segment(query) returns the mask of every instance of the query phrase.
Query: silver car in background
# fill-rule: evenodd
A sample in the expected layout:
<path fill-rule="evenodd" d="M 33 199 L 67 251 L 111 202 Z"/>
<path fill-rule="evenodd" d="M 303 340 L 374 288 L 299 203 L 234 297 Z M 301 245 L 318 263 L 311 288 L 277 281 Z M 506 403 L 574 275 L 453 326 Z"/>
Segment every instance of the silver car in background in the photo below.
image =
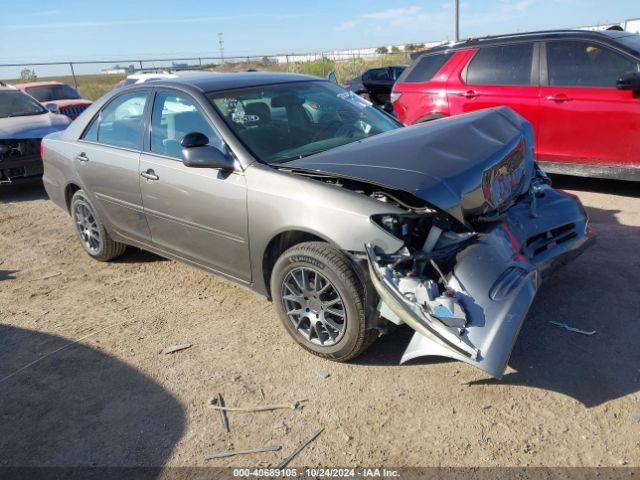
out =
<path fill-rule="evenodd" d="M 40 154 L 41 139 L 47 134 L 65 129 L 70 122 L 67 116 L 51 112 L 41 105 L 37 100 L 14 87 L 0 82 L 0 185 L 40 178 L 43 172 L 42 160 Z"/>
<path fill-rule="evenodd" d="M 448 356 L 472 364 L 498 378 L 502 375 L 519 330 L 539 286 L 542 274 L 580 253 L 592 240 L 585 211 L 574 197 L 553 189 L 532 158 L 533 139 L 530 124 L 507 108 L 496 108 L 407 128 L 356 95 L 319 78 L 289 74 L 244 73 L 203 75 L 133 86 L 114 91 L 93 104 L 65 131 L 44 139 L 45 185 L 51 200 L 70 213 L 81 244 L 90 256 L 103 262 L 120 256 L 128 244 L 188 263 L 240 283 L 273 300 L 286 331 L 303 347 L 320 356 L 341 361 L 352 359 L 394 325 L 407 324 L 416 331 L 402 360 L 428 355 Z"/>

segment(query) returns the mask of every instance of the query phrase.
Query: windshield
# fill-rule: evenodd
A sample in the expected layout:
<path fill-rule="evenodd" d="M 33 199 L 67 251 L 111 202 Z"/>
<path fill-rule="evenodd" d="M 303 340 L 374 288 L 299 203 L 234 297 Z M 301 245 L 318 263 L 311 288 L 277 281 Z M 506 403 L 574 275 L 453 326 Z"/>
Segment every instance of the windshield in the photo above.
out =
<path fill-rule="evenodd" d="M 267 163 L 281 163 L 304 157 L 401 127 L 402 125 L 358 96 L 326 81 L 310 81 L 254 87 L 208 94 L 214 106 L 232 130 L 260 161 Z"/>
<path fill-rule="evenodd" d="M 52 85 L 48 85 L 29 87 L 25 89 L 27 93 L 35 98 L 40 102 L 46 102 L 60 100 L 75 99 L 79 99 L 81 98 L 77 91 L 65 84 L 56 84 Z"/>
<path fill-rule="evenodd" d="M 36 115 L 42 114 L 48 112 L 37 101 L 22 92 L 15 90 L 0 90 L 0 118 L 15 117 L 19 116 Z"/>

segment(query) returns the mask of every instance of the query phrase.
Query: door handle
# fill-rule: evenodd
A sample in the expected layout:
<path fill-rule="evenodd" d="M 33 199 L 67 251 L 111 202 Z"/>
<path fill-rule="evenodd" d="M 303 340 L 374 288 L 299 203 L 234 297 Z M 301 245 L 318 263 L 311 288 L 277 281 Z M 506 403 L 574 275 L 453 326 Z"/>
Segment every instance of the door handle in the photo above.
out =
<path fill-rule="evenodd" d="M 467 90 L 469 91 L 459 93 L 460 96 L 470 99 L 475 98 L 480 95 L 475 91 L 471 90 Z"/>
<path fill-rule="evenodd" d="M 546 100 L 560 103 L 570 101 L 573 99 L 563 94 L 556 94 L 558 95 L 548 96 L 547 95 Z"/>
<path fill-rule="evenodd" d="M 87 157 L 85 152 L 82 152 L 74 158 L 77 158 L 75 159 L 81 162 L 85 162 L 89 161 L 89 158 Z"/>
<path fill-rule="evenodd" d="M 140 173 L 141 176 L 146 179 L 151 180 L 159 180 L 159 176 L 155 174 L 154 170 L 150 169 L 146 170 L 148 171 L 144 171 Z"/>

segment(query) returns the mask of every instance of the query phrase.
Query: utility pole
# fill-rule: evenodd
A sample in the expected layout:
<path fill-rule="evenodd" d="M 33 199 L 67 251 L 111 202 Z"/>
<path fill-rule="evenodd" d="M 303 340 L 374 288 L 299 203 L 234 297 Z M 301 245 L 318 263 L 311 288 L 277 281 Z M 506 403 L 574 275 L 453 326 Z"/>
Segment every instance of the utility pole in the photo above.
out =
<path fill-rule="evenodd" d="M 460 37 L 459 32 L 459 0 L 454 0 L 454 41 L 459 41 Z"/>
<path fill-rule="evenodd" d="M 218 38 L 220 54 L 221 62 L 224 63 L 224 46 L 223 33 L 218 33 Z"/>

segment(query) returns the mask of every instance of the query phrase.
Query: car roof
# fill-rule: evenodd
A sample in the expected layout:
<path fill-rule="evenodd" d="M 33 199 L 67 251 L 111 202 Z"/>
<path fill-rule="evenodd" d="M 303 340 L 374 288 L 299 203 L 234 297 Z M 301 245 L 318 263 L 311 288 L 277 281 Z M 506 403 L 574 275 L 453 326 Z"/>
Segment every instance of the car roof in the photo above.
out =
<path fill-rule="evenodd" d="M 612 42 L 619 38 L 636 35 L 630 32 L 614 30 L 603 30 L 597 31 L 573 29 L 568 29 L 564 30 L 550 30 L 518 33 L 467 39 L 457 42 L 446 43 L 429 49 L 423 50 L 412 55 L 412 59 L 418 58 L 422 55 L 475 47 L 495 45 L 506 43 L 520 41 L 536 41 L 565 38 L 570 37 L 579 37 L 584 39 L 601 40 Z M 638 53 L 616 42 L 616 44 L 633 54 L 637 55 Z"/>
<path fill-rule="evenodd" d="M 211 92 L 266 85 L 285 83 L 324 80 L 320 78 L 308 75 L 285 73 L 263 72 L 246 72 L 230 73 L 205 72 L 191 76 L 172 78 L 165 80 L 153 82 L 153 86 L 170 85 L 190 85 L 204 92 Z"/>

